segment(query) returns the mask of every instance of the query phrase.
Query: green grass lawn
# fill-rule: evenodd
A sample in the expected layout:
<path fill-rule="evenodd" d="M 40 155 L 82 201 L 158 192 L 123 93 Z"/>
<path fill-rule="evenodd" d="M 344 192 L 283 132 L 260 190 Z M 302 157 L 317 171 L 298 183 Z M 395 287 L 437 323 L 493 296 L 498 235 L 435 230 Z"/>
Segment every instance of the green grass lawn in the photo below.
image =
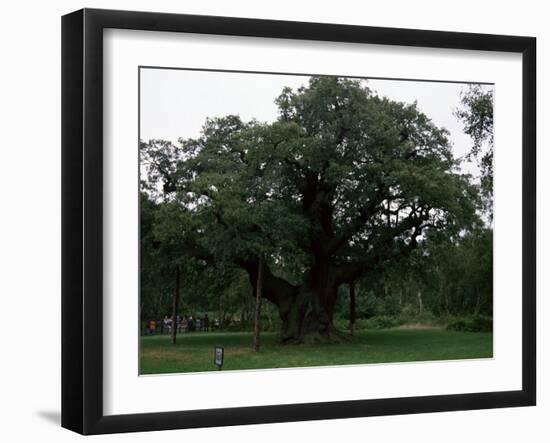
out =
<path fill-rule="evenodd" d="M 350 342 L 320 345 L 279 345 L 276 341 L 276 333 L 263 333 L 261 337 L 262 345 L 260 352 L 256 353 L 252 349 L 252 333 L 225 333 L 210 332 L 179 334 L 176 345 L 172 345 L 169 336 L 141 337 L 141 374 L 194 372 L 218 370 L 213 362 L 215 345 L 224 346 L 224 370 L 259 369 L 355 364 L 485 358 L 492 358 L 493 349 L 492 333 L 477 333 L 448 331 L 440 329 L 392 329 L 381 330 L 358 331 Z"/>

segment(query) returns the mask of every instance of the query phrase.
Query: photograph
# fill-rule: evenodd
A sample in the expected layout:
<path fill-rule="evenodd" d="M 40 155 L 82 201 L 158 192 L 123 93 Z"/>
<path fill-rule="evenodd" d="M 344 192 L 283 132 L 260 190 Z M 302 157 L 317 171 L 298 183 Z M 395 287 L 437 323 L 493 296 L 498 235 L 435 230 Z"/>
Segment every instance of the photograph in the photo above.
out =
<path fill-rule="evenodd" d="M 550 69 L 550 28 L 543 3 L 529 0 L 514 7 L 505 2 L 462 1 L 444 5 L 433 0 L 380 2 L 279 0 L 275 2 L 213 0 L 190 2 L 30 0 L 3 4 L 1 91 L 4 195 L 2 225 L 0 292 L 5 326 L 0 381 L 2 418 L 0 442 L 74 443 L 78 441 L 147 443 L 160 439 L 231 443 L 333 443 L 347 437 L 393 443 L 549 442 L 550 384 L 540 380 L 550 369 L 550 322 L 543 317 L 550 307 L 550 230 L 550 155 L 543 155 L 545 125 L 550 119 L 550 87 L 540 88 Z"/>
<path fill-rule="evenodd" d="M 229 370 L 273 369 L 493 358 L 493 120 L 494 84 L 305 74 L 229 71 L 139 66 L 139 281 L 140 375 Z"/>

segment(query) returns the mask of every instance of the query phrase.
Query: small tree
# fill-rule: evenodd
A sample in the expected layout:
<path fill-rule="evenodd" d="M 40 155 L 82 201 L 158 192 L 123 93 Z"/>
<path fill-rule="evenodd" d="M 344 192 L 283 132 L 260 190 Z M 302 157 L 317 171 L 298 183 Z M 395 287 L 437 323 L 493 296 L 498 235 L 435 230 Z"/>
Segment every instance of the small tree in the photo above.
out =
<path fill-rule="evenodd" d="M 476 160 L 481 171 L 481 188 L 486 207 L 492 220 L 493 173 L 493 159 L 494 143 L 493 120 L 493 109 L 494 97 L 493 90 L 479 85 L 471 85 L 461 93 L 461 106 L 455 110 L 455 115 L 462 123 L 466 134 L 470 136 L 473 144 L 468 154 L 468 158 Z"/>

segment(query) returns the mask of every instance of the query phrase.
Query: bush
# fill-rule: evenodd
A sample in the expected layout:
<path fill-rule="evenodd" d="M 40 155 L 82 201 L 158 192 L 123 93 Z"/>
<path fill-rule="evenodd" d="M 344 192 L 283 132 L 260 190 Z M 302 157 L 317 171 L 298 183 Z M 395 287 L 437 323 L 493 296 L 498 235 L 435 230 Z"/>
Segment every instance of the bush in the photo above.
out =
<path fill-rule="evenodd" d="M 414 305 L 410 304 L 405 304 L 402 309 L 400 314 L 401 318 L 406 319 L 411 321 L 415 320 L 418 316 L 418 307 Z"/>
<path fill-rule="evenodd" d="M 384 315 L 391 316 L 397 316 L 401 313 L 402 309 L 400 303 L 399 297 L 396 295 L 389 295 L 383 299 L 383 311 Z"/>
<path fill-rule="evenodd" d="M 482 316 L 481 315 L 473 318 L 472 321 L 471 327 L 473 332 L 492 332 L 493 330 L 493 321 L 492 317 Z"/>
<path fill-rule="evenodd" d="M 446 328 L 447 330 L 458 331 L 466 331 L 467 329 L 467 321 L 463 319 L 458 319 L 448 324 Z"/>
<path fill-rule="evenodd" d="M 468 332 L 492 332 L 493 328 L 493 319 L 490 317 L 480 315 L 467 318 L 461 318 L 454 321 L 449 324 L 446 329 L 448 330 Z"/>
<path fill-rule="evenodd" d="M 335 313 L 333 320 L 333 324 L 337 329 L 342 330 L 347 330 L 349 327 L 349 318 L 336 314 Z"/>
<path fill-rule="evenodd" d="M 398 318 L 384 315 L 373 317 L 365 321 L 367 329 L 386 329 L 398 327 L 402 324 Z"/>
<path fill-rule="evenodd" d="M 402 310 L 399 316 L 399 320 L 401 324 L 417 324 L 429 326 L 441 326 L 446 324 L 443 318 L 436 316 L 431 310 L 425 309 L 420 315 L 418 312 L 418 308 L 410 305 L 406 305 Z"/>
<path fill-rule="evenodd" d="M 369 318 L 383 314 L 383 304 L 382 300 L 378 297 L 370 290 L 365 298 L 359 298 L 358 309 L 358 313 L 365 318 Z"/>

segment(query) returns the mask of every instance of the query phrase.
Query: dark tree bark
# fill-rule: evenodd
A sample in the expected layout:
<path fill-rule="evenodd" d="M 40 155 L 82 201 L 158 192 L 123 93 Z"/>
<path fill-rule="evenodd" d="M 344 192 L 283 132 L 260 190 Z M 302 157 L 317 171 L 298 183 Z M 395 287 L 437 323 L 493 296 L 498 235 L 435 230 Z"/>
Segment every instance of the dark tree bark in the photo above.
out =
<path fill-rule="evenodd" d="M 343 334 L 335 329 L 333 323 L 333 308 L 327 301 L 328 296 L 334 299 L 336 295 L 336 289 L 332 287 L 329 291 L 325 290 L 323 291 L 306 284 L 299 287 L 291 297 L 286 299 L 279 306 L 279 312 L 282 320 L 281 341 L 284 343 L 318 343 L 339 341 L 343 338 Z"/>
<path fill-rule="evenodd" d="M 180 293 L 180 282 L 181 270 L 180 265 L 176 265 L 175 282 L 176 280 L 173 299 L 172 314 L 171 343 L 176 345 L 177 324 L 178 307 L 179 303 Z"/>
<path fill-rule="evenodd" d="M 292 285 L 285 280 L 274 275 L 270 270 L 266 263 L 262 265 L 262 297 L 277 306 L 281 321 L 280 342 L 285 343 L 311 343 L 337 341 L 341 341 L 345 335 L 333 326 L 333 316 L 337 292 L 338 283 L 332 275 L 333 271 L 326 271 L 330 276 L 322 275 L 318 267 L 314 267 L 306 273 L 303 284 L 299 286 Z M 248 272 L 250 282 L 254 289 L 254 294 L 258 293 L 259 260 L 254 258 L 249 260 L 240 260 L 236 262 Z"/>

